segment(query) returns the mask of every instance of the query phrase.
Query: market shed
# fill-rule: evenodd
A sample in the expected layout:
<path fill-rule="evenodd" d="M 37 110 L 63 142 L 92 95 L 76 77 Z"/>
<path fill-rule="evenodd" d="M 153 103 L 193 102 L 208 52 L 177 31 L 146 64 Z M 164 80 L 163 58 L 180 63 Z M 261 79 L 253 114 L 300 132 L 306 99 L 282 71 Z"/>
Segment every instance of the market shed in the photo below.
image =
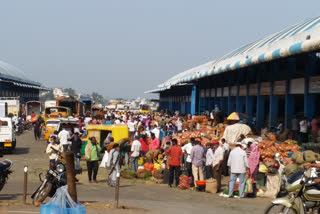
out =
<path fill-rule="evenodd" d="M 320 71 L 319 63 L 320 37 L 320 17 L 315 17 L 254 42 L 245 45 L 226 54 L 220 58 L 178 74 L 161 84 L 157 88 L 145 93 L 160 93 L 160 109 L 174 111 L 178 110 L 185 114 L 197 114 L 207 111 L 211 111 L 216 104 L 222 109 L 225 115 L 235 111 L 247 114 L 259 129 L 265 125 L 274 126 L 282 119 L 286 127 L 290 127 L 290 122 L 294 115 L 306 116 L 310 120 L 314 114 L 320 114 Z"/>

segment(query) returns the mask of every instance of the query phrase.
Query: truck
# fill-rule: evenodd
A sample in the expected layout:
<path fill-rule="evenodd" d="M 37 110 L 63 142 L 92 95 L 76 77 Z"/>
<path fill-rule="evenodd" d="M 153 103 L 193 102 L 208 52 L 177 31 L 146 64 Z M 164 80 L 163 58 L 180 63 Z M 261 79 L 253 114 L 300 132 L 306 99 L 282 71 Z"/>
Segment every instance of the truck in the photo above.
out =
<path fill-rule="evenodd" d="M 7 110 L 8 115 L 13 115 L 11 116 L 18 115 L 19 115 L 20 111 L 20 98 L 18 97 L 0 97 L 0 103 L 7 103 L 8 112 Z"/>
<path fill-rule="evenodd" d="M 47 100 L 49 101 L 45 101 L 44 105 L 44 109 L 51 107 L 55 107 L 56 105 L 56 100 Z"/>
<path fill-rule="evenodd" d="M 0 117 L 8 117 L 8 104 L 6 103 L 0 103 Z"/>
<path fill-rule="evenodd" d="M 16 146 L 16 137 L 14 131 L 13 125 L 12 123 L 12 119 L 7 117 L 0 117 L 0 148 L 2 151 L 6 150 L 12 153 Z"/>
<path fill-rule="evenodd" d="M 56 106 L 62 107 L 66 107 L 71 109 L 72 111 L 72 115 L 75 117 L 79 117 L 77 116 L 84 115 L 85 113 L 85 104 L 82 102 L 78 100 L 73 97 L 58 97 L 56 101 Z"/>

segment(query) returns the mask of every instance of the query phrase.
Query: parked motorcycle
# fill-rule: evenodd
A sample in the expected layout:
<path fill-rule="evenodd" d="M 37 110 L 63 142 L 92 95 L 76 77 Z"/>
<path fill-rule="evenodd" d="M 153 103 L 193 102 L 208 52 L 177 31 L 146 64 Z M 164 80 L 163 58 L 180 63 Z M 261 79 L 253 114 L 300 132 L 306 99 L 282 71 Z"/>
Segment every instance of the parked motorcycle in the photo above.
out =
<path fill-rule="evenodd" d="M 61 152 L 58 151 L 51 147 L 57 154 L 55 161 L 55 165 L 53 167 L 53 171 L 52 169 L 48 170 L 44 180 L 41 179 L 42 172 L 40 175 L 39 173 L 39 178 L 42 183 L 32 195 L 31 198 L 33 199 L 33 203 L 41 202 L 42 203 L 48 196 L 51 197 L 54 195 L 57 189 L 58 188 L 67 184 L 66 175 L 66 168 L 64 164 L 59 161 L 59 160 L 61 156 Z"/>
<path fill-rule="evenodd" d="M 5 160 L 0 162 L 0 191 L 2 190 L 6 183 L 9 177 L 8 176 L 13 172 L 10 169 L 12 166 L 13 165 L 12 161 L 8 160 Z"/>
<path fill-rule="evenodd" d="M 272 203 L 266 210 L 265 214 L 300 214 L 315 213 L 319 213 L 320 209 L 320 184 L 315 183 L 314 180 L 319 177 L 318 173 L 316 168 L 312 168 L 304 171 L 300 170 L 296 172 L 289 177 L 287 181 L 286 188 L 289 193 L 287 197 L 281 198 L 276 199 L 271 202 Z"/>

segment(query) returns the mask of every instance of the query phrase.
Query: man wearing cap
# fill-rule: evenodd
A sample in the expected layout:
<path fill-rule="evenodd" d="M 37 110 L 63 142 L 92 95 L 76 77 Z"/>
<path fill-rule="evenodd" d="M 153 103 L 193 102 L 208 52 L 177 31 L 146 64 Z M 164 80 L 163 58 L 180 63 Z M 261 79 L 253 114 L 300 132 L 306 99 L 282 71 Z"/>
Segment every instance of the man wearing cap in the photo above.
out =
<path fill-rule="evenodd" d="M 236 183 L 237 178 L 241 179 L 240 180 L 240 183 L 239 188 L 240 198 L 244 198 L 244 193 L 246 177 L 246 173 L 247 173 L 249 168 L 247 155 L 245 151 L 242 149 L 242 145 L 241 142 L 238 142 L 235 147 L 230 153 L 228 161 L 228 167 L 230 168 L 230 172 L 229 191 L 229 197 L 233 197 L 234 187 Z"/>

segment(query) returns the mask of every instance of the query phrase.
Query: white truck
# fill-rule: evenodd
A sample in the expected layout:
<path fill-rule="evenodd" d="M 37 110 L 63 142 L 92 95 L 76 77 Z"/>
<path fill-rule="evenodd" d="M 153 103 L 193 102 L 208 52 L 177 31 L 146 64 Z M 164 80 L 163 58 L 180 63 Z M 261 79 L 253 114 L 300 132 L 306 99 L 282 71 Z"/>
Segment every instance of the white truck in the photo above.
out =
<path fill-rule="evenodd" d="M 20 101 L 19 97 L 0 97 L 0 103 L 7 103 L 8 109 L 8 115 L 10 114 L 15 115 L 19 115 L 20 109 Z"/>
<path fill-rule="evenodd" d="M 4 150 L 8 150 L 11 153 L 15 149 L 16 145 L 16 137 L 14 131 L 13 125 L 12 123 L 12 119 L 7 117 L 0 117 L 0 149 Z"/>

